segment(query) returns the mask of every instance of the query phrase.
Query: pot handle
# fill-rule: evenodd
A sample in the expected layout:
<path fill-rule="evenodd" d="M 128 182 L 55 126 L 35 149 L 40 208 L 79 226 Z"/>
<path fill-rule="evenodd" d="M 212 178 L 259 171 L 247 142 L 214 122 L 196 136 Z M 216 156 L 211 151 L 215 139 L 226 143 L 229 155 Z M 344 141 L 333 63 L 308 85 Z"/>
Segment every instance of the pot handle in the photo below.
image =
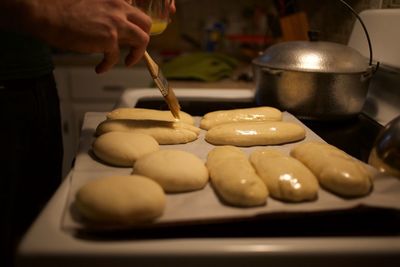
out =
<path fill-rule="evenodd" d="M 372 77 L 379 67 L 379 63 L 378 61 L 376 65 L 369 65 L 366 71 L 361 74 L 361 81 L 363 82 L 370 79 Z"/>
<path fill-rule="evenodd" d="M 262 67 L 261 69 L 262 71 L 267 73 L 271 75 L 278 76 L 280 76 L 283 72 L 283 70 L 276 69 L 272 69 L 267 67 Z"/>
<path fill-rule="evenodd" d="M 373 58 L 372 46 L 370 38 L 366 27 L 363 21 L 359 15 L 357 13 L 347 2 L 343 0 L 339 0 L 343 5 L 347 7 L 350 11 L 356 18 L 360 23 L 366 36 L 367 42 L 368 42 L 369 54 L 369 65 L 372 66 Z M 373 73 L 376 72 L 376 71 L 379 66 L 379 61 L 373 72 Z"/>

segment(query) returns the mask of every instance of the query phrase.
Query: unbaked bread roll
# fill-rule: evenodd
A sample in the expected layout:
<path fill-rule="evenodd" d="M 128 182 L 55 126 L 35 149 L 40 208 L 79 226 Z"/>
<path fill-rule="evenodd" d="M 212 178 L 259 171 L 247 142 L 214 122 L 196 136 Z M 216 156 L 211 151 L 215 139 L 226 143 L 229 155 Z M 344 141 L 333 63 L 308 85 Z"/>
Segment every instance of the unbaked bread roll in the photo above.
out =
<path fill-rule="evenodd" d="M 137 160 L 133 167 L 133 173 L 148 177 L 159 183 L 166 192 L 182 192 L 202 189 L 208 181 L 209 176 L 208 171 L 203 161 L 193 154 L 185 151 L 177 150 L 160 150 L 146 155 Z"/>
<path fill-rule="evenodd" d="M 124 119 L 147 120 L 153 120 L 168 121 L 172 121 L 172 122 L 176 121 L 172 114 L 169 110 L 164 110 L 166 111 L 159 110 L 139 108 L 118 108 L 113 110 L 107 114 L 107 119 Z M 189 124 L 194 125 L 194 120 L 192 116 L 185 112 L 179 110 L 180 121 Z"/>
<path fill-rule="evenodd" d="M 313 200 L 317 198 L 319 187 L 317 179 L 314 175 L 308 168 L 295 158 L 287 156 L 276 150 L 267 148 L 265 149 L 257 150 L 251 153 L 250 160 L 257 173 L 266 185 L 272 197 L 281 200 L 293 202 L 298 202 L 302 201 Z"/>
<path fill-rule="evenodd" d="M 95 139 L 92 146 L 94 154 L 100 159 L 109 164 L 117 166 L 131 167 L 136 160 L 146 154 L 159 150 L 159 145 L 155 139 L 152 136 L 140 133 L 128 132 L 108 132 Z"/>
<path fill-rule="evenodd" d="M 212 184 L 220 197 L 228 204 L 236 206 L 242 206 L 246 207 L 251 206 L 256 206 L 265 204 L 268 193 L 267 187 L 256 173 L 249 161 L 246 154 L 236 147 L 230 146 L 223 146 L 215 148 L 209 152 L 206 165 L 209 171 Z"/>
<path fill-rule="evenodd" d="M 146 134 L 150 135 L 156 139 L 159 144 L 176 144 L 187 143 L 196 140 L 200 132 L 200 129 L 192 125 L 186 123 L 178 122 L 173 122 L 150 120 L 138 120 L 120 119 L 115 120 L 106 120 L 99 124 L 96 130 L 96 135 L 101 135 L 107 132 L 115 131 L 130 132 L 134 132 Z"/>
<path fill-rule="evenodd" d="M 86 218 L 93 222 L 115 224 L 120 224 L 129 225 L 150 222 L 161 216 L 165 208 L 166 202 L 165 194 L 160 186 L 155 182 L 145 177 L 136 175 L 129 176 L 111 176 L 95 179 L 86 184 L 78 190 L 75 203 L 80 213 Z"/>
<path fill-rule="evenodd" d="M 231 122 L 250 121 L 282 121 L 282 112 L 276 108 L 270 107 L 256 107 L 254 108 L 250 108 L 227 110 L 223 110 L 211 112 L 204 115 L 200 123 L 200 128 L 207 130 L 217 125 Z"/>
<path fill-rule="evenodd" d="M 305 137 L 305 131 L 303 127 L 295 123 L 278 121 L 272 122 L 238 122 L 222 124 L 214 127 L 207 131 L 205 138 L 206 141 L 212 144 L 217 145 L 251 146 L 262 145 L 274 145 L 298 141 Z"/>
<path fill-rule="evenodd" d="M 297 145 L 291 152 L 291 155 L 305 164 L 317 177 L 322 187 L 334 193 L 347 197 L 352 197 L 363 196 L 367 194 L 371 191 L 373 185 L 371 175 L 362 163 L 359 162 L 341 150 L 331 145 L 318 142 L 308 142 Z"/>

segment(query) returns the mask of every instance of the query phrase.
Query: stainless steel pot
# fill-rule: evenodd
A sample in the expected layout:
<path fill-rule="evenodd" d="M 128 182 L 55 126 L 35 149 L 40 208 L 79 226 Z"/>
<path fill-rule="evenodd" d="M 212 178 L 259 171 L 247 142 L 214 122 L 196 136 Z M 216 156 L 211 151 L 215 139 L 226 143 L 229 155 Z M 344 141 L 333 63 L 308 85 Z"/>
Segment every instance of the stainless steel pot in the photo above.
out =
<path fill-rule="evenodd" d="M 316 41 L 296 41 L 276 44 L 267 49 L 261 56 L 253 60 L 253 67 L 256 84 L 256 100 L 258 104 L 273 106 L 282 110 L 286 110 L 301 118 L 325 120 L 345 118 L 356 115 L 361 111 L 366 98 L 369 81 L 376 67 L 357 51 L 347 46 L 335 43 Z"/>

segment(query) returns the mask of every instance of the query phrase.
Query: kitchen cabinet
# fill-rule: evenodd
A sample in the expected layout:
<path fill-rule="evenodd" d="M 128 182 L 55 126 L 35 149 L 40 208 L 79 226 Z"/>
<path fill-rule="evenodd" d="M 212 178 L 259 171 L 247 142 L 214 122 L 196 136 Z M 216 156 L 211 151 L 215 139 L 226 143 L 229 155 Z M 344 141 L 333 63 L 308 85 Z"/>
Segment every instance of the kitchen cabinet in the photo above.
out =
<path fill-rule="evenodd" d="M 54 73 L 59 93 L 60 101 L 60 108 L 62 116 L 62 126 L 64 149 L 63 178 L 67 175 L 72 165 L 78 147 L 78 143 L 81 127 L 85 113 L 91 111 L 108 111 L 113 108 L 125 88 L 148 88 L 152 83 L 152 79 L 148 72 L 146 67 L 141 65 L 130 68 L 122 67 L 116 67 L 104 74 L 96 74 L 93 69 L 93 66 L 56 66 Z"/>

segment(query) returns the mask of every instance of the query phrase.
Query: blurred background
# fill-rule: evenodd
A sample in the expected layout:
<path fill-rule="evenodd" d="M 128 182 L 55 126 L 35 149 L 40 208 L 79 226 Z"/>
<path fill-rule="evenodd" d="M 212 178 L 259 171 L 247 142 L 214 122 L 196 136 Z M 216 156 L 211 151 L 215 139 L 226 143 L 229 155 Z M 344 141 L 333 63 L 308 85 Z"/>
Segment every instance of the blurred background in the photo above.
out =
<path fill-rule="evenodd" d="M 257 53 L 275 42 L 307 39 L 307 33 L 309 29 L 319 31 L 321 40 L 330 41 L 347 44 L 355 19 L 353 15 L 338 1 L 298 0 L 237 0 L 233 1 L 227 0 L 205 0 L 201 1 L 191 0 L 176 0 L 177 12 L 168 28 L 164 34 L 153 37 L 149 47 L 168 54 L 180 53 L 184 51 L 219 51 L 231 54 L 241 59 L 251 58 Z M 357 13 L 366 9 L 389 8 L 400 8 L 400 1 L 386 0 L 347 0 Z"/>
<path fill-rule="evenodd" d="M 338 1 L 298 0 L 204 0 L 200 1 L 192 0 L 176 0 L 177 12 L 172 18 L 169 26 L 163 34 L 152 37 L 149 48 L 161 54 L 165 57 L 172 57 L 183 52 L 202 51 L 213 52 L 217 51 L 233 55 L 241 59 L 252 58 L 253 54 L 263 50 L 270 45 L 277 42 L 307 39 L 307 30 L 319 31 L 321 40 L 347 44 L 355 19 L 353 15 Z M 357 13 L 367 9 L 392 8 L 400 8 L 400 0 L 346 0 Z M 54 50 L 55 55 L 63 55 L 69 52 Z"/>

